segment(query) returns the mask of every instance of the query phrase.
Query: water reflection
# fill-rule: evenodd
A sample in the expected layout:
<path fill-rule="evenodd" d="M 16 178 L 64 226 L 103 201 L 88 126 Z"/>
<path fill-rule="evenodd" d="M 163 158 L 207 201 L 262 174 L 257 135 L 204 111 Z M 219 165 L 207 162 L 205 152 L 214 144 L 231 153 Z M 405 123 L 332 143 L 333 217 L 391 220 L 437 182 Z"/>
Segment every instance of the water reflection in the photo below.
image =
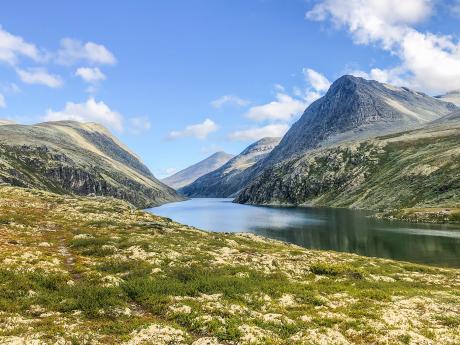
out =
<path fill-rule="evenodd" d="M 306 248 L 332 250 L 355 253 L 368 256 L 388 258 L 453 267 L 460 267 L 460 231 L 458 226 L 419 224 L 380 220 L 368 217 L 368 212 L 355 210 L 320 208 L 283 208 L 252 206 L 233 204 L 230 199 L 193 199 L 184 202 L 168 204 L 149 210 L 153 213 L 171 218 L 179 222 L 207 230 L 224 232 L 249 232 L 297 244 Z"/>

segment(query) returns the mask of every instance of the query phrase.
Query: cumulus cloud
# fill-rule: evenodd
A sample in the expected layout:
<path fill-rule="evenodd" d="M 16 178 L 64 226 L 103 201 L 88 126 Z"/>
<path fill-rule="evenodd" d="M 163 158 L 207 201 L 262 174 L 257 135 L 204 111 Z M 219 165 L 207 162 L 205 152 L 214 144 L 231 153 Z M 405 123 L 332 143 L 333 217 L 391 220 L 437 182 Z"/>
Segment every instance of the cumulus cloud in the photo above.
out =
<path fill-rule="evenodd" d="M 350 33 L 355 43 L 360 44 L 377 44 L 383 49 L 399 57 L 401 61 L 400 66 L 388 69 L 376 69 L 367 73 L 377 78 L 381 81 L 390 81 L 395 80 L 411 87 L 434 93 L 460 88 L 460 43 L 452 36 L 421 32 L 414 28 L 415 24 L 421 23 L 433 14 L 435 2 L 428 0 L 351 0 L 347 1 L 335 0 L 322 0 L 313 7 L 306 15 L 308 19 L 319 21 L 330 20 L 339 27 L 345 27 Z"/>
<path fill-rule="evenodd" d="M 199 139 L 206 139 L 210 133 L 217 131 L 219 127 L 215 122 L 208 118 L 201 123 L 190 125 L 184 129 L 180 131 L 173 131 L 169 133 L 168 138 L 171 139 L 176 139 L 186 137 L 191 137 Z"/>
<path fill-rule="evenodd" d="M 289 124 L 271 124 L 262 127 L 252 128 L 244 130 L 236 131 L 229 134 L 229 139 L 236 141 L 247 141 L 251 140 L 254 141 L 266 137 L 281 137 L 286 133 L 289 128 Z"/>
<path fill-rule="evenodd" d="M 26 70 L 17 68 L 16 71 L 21 80 L 25 83 L 30 84 L 39 84 L 47 86 L 51 88 L 57 88 L 62 86 L 63 82 L 60 76 L 48 73 L 44 68 L 31 68 Z"/>
<path fill-rule="evenodd" d="M 320 92 L 324 92 L 328 90 L 331 84 L 331 82 L 322 74 L 310 68 L 304 68 L 303 70 L 305 77 L 307 81 L 315 91 Z"/>
<path fill-rule="evenodd" d="M 408 78 L 407 72 L 403 68 L 399 67 L 394 67 L 396 68 L 387 69 L 373 68 L 368 72 L 360 70 L 348 70 L 347 73 L 353 75 L 357 77 L 361 77 L 367 79 L 376 80 L 380 82 L 399 86 L 403 86 L 407 84 L 407 80 L 404 78 Z"/>
<path fill-rule="evenodd" d="M 297 115 L 301 113 L 305 109 L 306 105 L 304 100 L 292 97 L 286 93 L 278 92 L 276 95 L 276 100 L 266 104 L 262 105 L 255 106 L 250 108 L 246 115 L 250 119 L 257 121 L 274 120 L 288 121 Z"/>
<path fill-rule="evenodd" d="M 119 131 L 123 131 L 123 120 L 122 115 L 117 112 L 112 110 L 102 101 L 98 102 L 93 98 L 89 98 L 85 103 L 78 103 L 68 102 L 62 110 L 56 111 L 49 109 L 44 117 L 44 121 L 51 121 L 70 120 L 82 122 L 96 122 L 115 129 Z"/>
<path fill-rule="evenodd" d="M 6 103 L 5 98 L 1 93 L 0 96 L 0 108 L 4 108 L 6 107 Z"/>
<path fill-rule="evenodd" d="M 215 108 L 220 108 L 226 105 L 246 106 L 251 102 L 233 95 L 225 95 L 211 102 L 211 105 Z"/>
<path fill-rule="evenodd" d="M 85 61 L 91 64 L 105 64 L 112 65 L 116 63 L 116 57 L 103 45 L 90 42 L 83 43 L 77 40 L 69 38 L 61 39 L 60 48 L 57 53 L 56 60 L 59 64 L 70 65 L 80 61 Z"/>
<path fill-rule="evenodd" d="M 93 84 L 106 79 L 106 76 L 101 72 L 99 68 L 95 67 L 94 68 L 88 67 L 81 67 L 76 70 L 75 75 L 80 77 L 85 81 Z"/>
<path fill-rule="evenodd" d="M 38 48 L 33 44 L 25 41 L 22 37 L 14 35 L 6 31 L 0 26 L 0 60 L 9 64 L 14 65 L 18 62 L 19 57 L 22 56 L 29 58 L 36 61 L 40 61 L 43 57 Z"/>

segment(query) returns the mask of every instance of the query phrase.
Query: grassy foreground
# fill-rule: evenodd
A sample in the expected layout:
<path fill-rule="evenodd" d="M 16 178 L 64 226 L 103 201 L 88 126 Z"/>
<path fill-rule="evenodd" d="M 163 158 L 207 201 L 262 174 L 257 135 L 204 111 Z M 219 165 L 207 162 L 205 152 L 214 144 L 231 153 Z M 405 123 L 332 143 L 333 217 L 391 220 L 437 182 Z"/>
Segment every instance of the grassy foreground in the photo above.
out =
<path fill-rule="evenodd" d="M 460 344 L 460 270 L 434 268 L 389 260 L 367 258 L 350 254 L 308 250 L 247 234 L 227 234 L 207 233 L 132 208 L 126 203 L 113 199 L 60 196 L 46 192 L 0 186 L 0 344 L 192 344 L 196 345 L 235 344 Z"/>

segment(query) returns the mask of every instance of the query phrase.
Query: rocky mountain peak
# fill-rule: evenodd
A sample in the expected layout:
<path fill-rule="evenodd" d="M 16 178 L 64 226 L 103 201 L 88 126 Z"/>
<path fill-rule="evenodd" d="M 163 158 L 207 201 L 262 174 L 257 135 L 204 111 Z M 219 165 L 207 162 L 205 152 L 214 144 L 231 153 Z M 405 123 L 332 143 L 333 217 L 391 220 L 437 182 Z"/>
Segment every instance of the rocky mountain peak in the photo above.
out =
<path fill-rule="evenodd" d="M 267 164 L 282 160 L 315 148 L 345 141 L 363 139 L 387 133 L 397 132 L 412 129 L 440 118 L 458 109 L 454 104 L 445 102 L 420 92 L 414 91 L 409 89 L 349 75 L 345 75 L 335 81 L 325 95 L 310 105 L 299 120 L 292 126 L 279 145 L 275 148 L 267 159 Z"/>

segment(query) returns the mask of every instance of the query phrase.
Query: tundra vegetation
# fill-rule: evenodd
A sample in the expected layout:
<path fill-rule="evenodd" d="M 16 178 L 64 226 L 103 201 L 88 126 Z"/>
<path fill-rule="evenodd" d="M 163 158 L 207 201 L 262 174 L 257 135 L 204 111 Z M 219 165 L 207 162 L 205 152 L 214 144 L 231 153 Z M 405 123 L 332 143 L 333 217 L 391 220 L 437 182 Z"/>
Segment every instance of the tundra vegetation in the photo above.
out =
<path fill-rule="evenodd" d="M 138 210 L 123 201 L 110 198 L 65 196 L 37 190 L 0 186 L 0 344 L 342 344 L 460 344 L 460 270 L 439 268 L 343 253 L 309 250 L 248 234 L 209 233 Z"/>

